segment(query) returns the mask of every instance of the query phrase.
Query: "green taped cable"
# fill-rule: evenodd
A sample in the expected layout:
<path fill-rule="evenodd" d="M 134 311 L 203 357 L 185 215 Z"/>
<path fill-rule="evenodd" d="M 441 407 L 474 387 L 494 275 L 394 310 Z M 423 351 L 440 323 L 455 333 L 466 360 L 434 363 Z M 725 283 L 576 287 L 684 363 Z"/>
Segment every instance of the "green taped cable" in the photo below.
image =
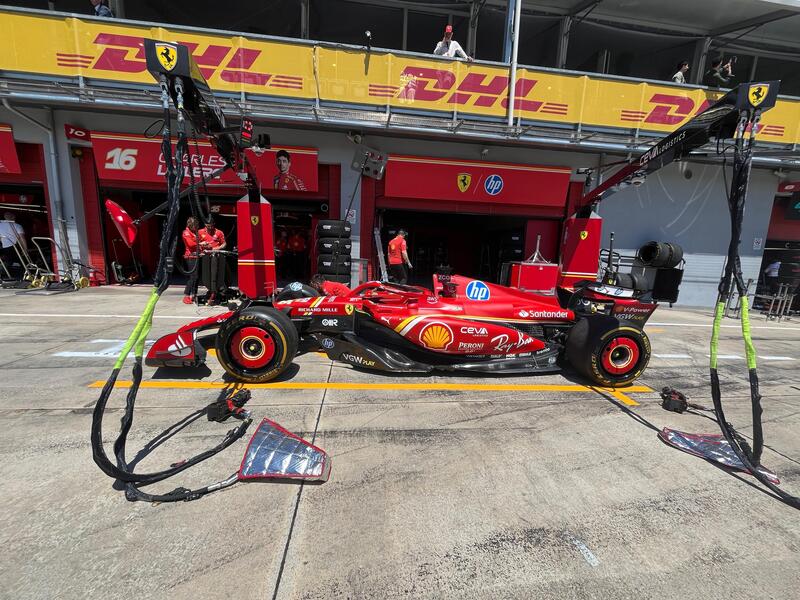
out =
<path fill-rule="evenodd" d="M 741 322 L 748 368 L 751 369 L 755 369 L 757 365 L 756 360 L 756 352 L 752 341 L 749 317 L 749 308 L 747 296 L 741 296 Z"/>
<path fill-rule="evenodd" d="M 118 369 L 122 367 L 132 348 L 135 348 L 135 356 L 140 357 L 143 355 L 143 351 L 146 338 L 152 325 L 152 319 L 156 304 L 160 297 L 157 289 L 154 289 L 146 306 L 139 318 L 136 325 L 132 331 L 115 363 L 114 368 Z"/>

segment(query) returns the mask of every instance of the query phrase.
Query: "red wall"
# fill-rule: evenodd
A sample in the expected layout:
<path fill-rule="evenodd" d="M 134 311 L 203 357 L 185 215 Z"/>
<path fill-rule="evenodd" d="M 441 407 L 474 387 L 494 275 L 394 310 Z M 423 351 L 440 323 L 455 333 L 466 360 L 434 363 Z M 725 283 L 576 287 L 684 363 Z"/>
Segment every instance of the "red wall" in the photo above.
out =
<path fill-rule="evenodd" d="M 800 241 L 800 220 L 786 220 L 785 215 L 788 204 L 792 199 L 791 197 L 776 197 L 775 201 L 773 205 L 767 239 L 787 241 Z"/>
<path fill-rule="evenodd" d="M 47 212 L 47 236 L 54 238 L 52 215 L 52 209 L 46 177 L 44 150 L 41 144 L 22 143 L 16 142 L 16 150 L 21 170 L 20 174 L 0 174 L 0 184 L 35 185 L 41 185 Z M 58 272 L 58 266 L 59 258 L 54 247 L 51 258 L 54 272 Z"/>

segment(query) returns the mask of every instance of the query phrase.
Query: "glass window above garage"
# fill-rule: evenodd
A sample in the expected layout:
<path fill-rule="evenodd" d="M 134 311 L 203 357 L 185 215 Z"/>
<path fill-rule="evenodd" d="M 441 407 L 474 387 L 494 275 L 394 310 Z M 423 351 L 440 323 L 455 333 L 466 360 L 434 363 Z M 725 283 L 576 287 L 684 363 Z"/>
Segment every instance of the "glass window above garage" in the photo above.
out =
<path fill-rule="evenodd" d="M 403 11 L 398 8 L 384 7 L 371 4 L 341 0 L 310 0 L 310 37 L 315 40 L 361 45 L 366 45 L 365 31 L 371 32 L 373 46 L 377 47 L 398 49 L 402 48 L 403 20 Z"/>

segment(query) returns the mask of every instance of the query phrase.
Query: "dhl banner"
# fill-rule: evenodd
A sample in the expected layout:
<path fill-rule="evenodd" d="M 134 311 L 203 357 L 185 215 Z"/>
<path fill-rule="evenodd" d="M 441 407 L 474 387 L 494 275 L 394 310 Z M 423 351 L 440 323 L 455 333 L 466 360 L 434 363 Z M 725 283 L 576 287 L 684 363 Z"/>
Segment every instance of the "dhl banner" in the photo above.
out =
<path fill-rule="evenodd" d="M 390 155 L 385 178 L 385 195 L 389 197 L 448 200 L 468 202 L 499 203 L 505 205 L 563 206 L 567 195 L 571 168 L 435 158 L 394 155 Z"/>
<path fill-rule="evenodd" d="M 112 186 L 116 183 L 127 184 L 134 182 L 163 184 L 166 171 L 166 162 L 161 149 L 161 139 L 138 135 L 94 131 L 90 134 L 98 177 L 103 184 Z M 274 147 L 260 154 L 247 151 L 248 159 L 253 165 L 264 190 L 318 191 L 317 150 L 312 148 L 286 147 Z M 198 141 L 196 148 L 194 142 L 189 143 L 189 156 L 186 161 L 185 183 L 189 183 L 192 175 L 196 182 L 225 166 L 224 161 L 208 141 Z M 207 187 L 242 187 L 242 181 L 230 168 L 215 179 L 208 180 Z M 192 173 L 187 168 L 192 164 Z"/>
<path fill-rule="evenodd" d="M 507 114 L 509 78 L 508 69 L 496 66 L 396 55 L 391 53 L 209 34 L 156 27 L 129 25 L 122 22 L 87 20 L 5 10 L 0 12 L 4 27 L 0 42 L 0 71 L 107 80 L 155 85 L 146 69 L 142 46 L 143 37 L 187 44 L 211 87 L 220 92 L 246 93 L 327 102 L 380 106 L 501 118 Z M 718 93 L 672 86 L 624 81 L 530 69 L 518 69 L 515 87 L 514 117 L 545 122 L 666 132 L 676 129 L 717 97 Z M 782 99 L 762 118 L 758 133 L 759 140 L 786 144 L 800 143 L 800 101 Z"/>

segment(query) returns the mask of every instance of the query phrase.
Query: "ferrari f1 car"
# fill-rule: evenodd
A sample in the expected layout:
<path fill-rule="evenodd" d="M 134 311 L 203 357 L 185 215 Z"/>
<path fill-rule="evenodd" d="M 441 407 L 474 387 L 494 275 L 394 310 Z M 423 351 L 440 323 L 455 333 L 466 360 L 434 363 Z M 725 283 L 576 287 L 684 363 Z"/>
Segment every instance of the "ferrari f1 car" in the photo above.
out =
<path fill-rule="evenodd" d="M 298 352 L 322 350 L 332 359 L 363 369 L 396 373 L 428 373 L 435 371 L 526 374 L 558 371 L 565 362 L 598 385 L 617 386 L 629 383 L 642 374 L 650 358 L 650 343 L 642 328 L 657 305 L 643 292 L 596 282 L 586 282 L 568 296 L 544 296 L 461 276 L 434 275 L 433 289 L 373 281 L 359 286 L 347 297 L 325 296 L 279 299 L 268 305 L 249 302 L 238 310 L 194 322 L 158 340 L 151 348 L 146 361 L 149 366 L 199 366 L 206 358 L 203 334 L 217 328 L 214 345 L 219 362 L 235 379 L 251 383 L 270 381 L 284 372 Z M 284 295 L 304 294 L 299 285 L 285 289 Z"/>
<path fill-rule="evenodd" d="M 197 366 L 205 360 L 204 334 L 216 329 L 215 349 L 220 362 L 231 377 L 244 382 L 268 382 L 284 372 L 298 352 L 322 349 L 329 357 L 366 369 L 391 372 L 424 373 L 435 371 L 486 373 L 530 373 L 554 371 L 566 363 L 599 385 L 617 386 L 629 383 L 643 373 L 650 356 L 650 344 L 642 328 L 656 306 L 653 285 L 638 285 L 630 273 L 622 277 L 612 268 L 597 282 L 601 219 L 593 210 L 602 199 L 625 185 L 641 183 L 647 175 L 713 140 L 744 136 L 753 107 L 774 105 L 778 82 L 743 84 L 707 106 L 683 125 L 591 189 L 588 179 L 584 196 L 570 205 L 576 212 L 564 222 L 555 295 L 541 295 L 456 275 L 435 275 L 432 289 L 371 281 L 354 289 L 349 297 L 287 298 L 276 291 L 271 205 L 263 198 L 252 166 L 243 151 L 252 144 L 252 123 L 244 119 L 237 138 L 226 127 L 207 84 L 183 47 L 177 46 L 189 66 L 185 80 L 152 61 L 152 73 L 177 100 L 179 120 L 184 114 L 213 140 L 227 167 L 242 172 L 248 194 L 237 203 L 239 303 L 234 311 L 194 322 L 156 341 L 145 360 L 149 366 Z M 119 206 L 106 202 L 123 239 L 132 244 L 137 223 L 157 212 L 156 208 L 134 222 Z M 179 189 L 181 180 L 171 182 Z"/>

